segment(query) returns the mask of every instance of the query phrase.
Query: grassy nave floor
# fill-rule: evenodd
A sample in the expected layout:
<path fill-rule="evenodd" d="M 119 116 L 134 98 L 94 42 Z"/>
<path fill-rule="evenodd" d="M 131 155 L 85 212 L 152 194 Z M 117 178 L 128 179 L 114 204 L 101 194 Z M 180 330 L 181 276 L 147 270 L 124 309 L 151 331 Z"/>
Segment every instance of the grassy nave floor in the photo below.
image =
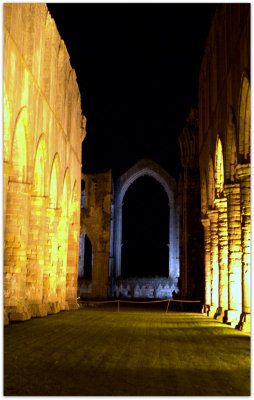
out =
<path fill-rule="evenodd" d="M 123 312 L 105 311 L 98 309 L 81 309 L 73 312 L 63 312 L 59 314 L 10 325 L 4 329 L 4 395 L 11 395 L 136 395 L 172 396 L 183 395 L 235 395 L 250 395 L 250 337 L 247 335 L 200 314 L 173 312 L 169 313 L 127 310 Z"/>

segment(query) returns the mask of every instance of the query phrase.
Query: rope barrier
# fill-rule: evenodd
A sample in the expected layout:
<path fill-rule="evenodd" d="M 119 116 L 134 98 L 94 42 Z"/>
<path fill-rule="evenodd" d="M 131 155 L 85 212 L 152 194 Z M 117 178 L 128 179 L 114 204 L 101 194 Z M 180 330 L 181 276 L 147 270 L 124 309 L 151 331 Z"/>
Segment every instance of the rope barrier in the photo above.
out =
<path fill-rule="evenodd" d="M 167 314 L 168 310 L 170 302 L 174 302 L 193 303 L 201 303 L 201 301 L 199 300 L 190 300 L 170 299 L 159 300 L 147 301 L 139 301 L 123 300 L 119 300 L 97 301 L 83 301 L 78 298 L 79 303 L 81 304 L 85 304 L 89 305 L 89 303 L 92 304 L 101 304 L 118 303 L 118 313 L 120 310 L 120 301 L 121 303 L 138 304 L 149 304 L 166 302 L 168 303 L 167 306 L 166 312 Z"/>

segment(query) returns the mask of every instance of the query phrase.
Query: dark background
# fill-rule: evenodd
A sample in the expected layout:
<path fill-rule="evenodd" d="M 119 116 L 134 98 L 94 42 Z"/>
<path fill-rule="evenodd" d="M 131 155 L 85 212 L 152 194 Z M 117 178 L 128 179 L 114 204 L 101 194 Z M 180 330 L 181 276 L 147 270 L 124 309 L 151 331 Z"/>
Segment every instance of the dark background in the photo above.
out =
<path fill-rule="evenodd" d="M 69 52 L 72 67 L 76 70 L 78 84 L 81 91 L 82 109 L 87 118 L 87 135 L 83 143 L 83 173 L 103 172 L 112 169 L 113 178 L 119 177 L 142 157 L 150 157 L 177 180 L 181 169 L 178 138 L 183 128 L 191 106 L 198 107 L 198 76 L 212 17 L 218 4 L 190 4 L 159 3 L 107 4 L 83 3 L 71 4 L 49 3 L 48 7 Z M 125 206 L 123 214 L 123 233 L 125 242 L 137 244 L 137 248 L 126 251 L 128 245 L 123 245 L 123 266 L 132 264 L 133 254 L 139 259 L 140 248 L 143 249 L 143 264 L 148 265 L 145 257 L 146 249 L 150 249 L 150 264 L 154 266 L 161 256 L 164 267 L 153 270 L 153 274 L 160 274 L 168 263 L 168 253 L 163 257 L 165 246 L 168 242 L 168 234 L 165 240 L 164 223 L 167 219 L 168 208 L 162 205 L 158 190 L 147 181 L 138 188 L 139 184 L 129 189 L 124 200 Z M 161 229 L 155 227 L 151 220 L 149 229 L 142 221 L 150 221 L 153 217 L 161 225 Z M 136 202 L 142 192 L 149 201 L 143 201 L 143 207 Z M 156 237 L 161 240 L 161 244 L 155 243 L 154 231 L 162 231 Z M 149 202 L 158 208 L 158 212 L 152 212 L 148 206 Z M 146 217 L 141 217 L 141 212 L 145 213 Z M 127 199 L 132 205 L 127 206 Z M 138 264 L 142 265 L 142 257 Z M 151 272 L 148 267 L 147 274 Z"/>

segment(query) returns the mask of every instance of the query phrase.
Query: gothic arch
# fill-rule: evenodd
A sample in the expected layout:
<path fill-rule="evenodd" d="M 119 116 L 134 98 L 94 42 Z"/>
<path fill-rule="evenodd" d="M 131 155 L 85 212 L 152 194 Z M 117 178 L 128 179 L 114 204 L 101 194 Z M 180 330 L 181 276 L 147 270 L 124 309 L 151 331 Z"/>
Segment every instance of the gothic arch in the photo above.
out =
<path fill-rule="evenodd" d="M 241 90 L 240 94 L 239 109 L 238 134 L 239 136 L 239 161 L 241 164 L 250 162 L 250 85 L 249 80 L 245 72 L 242 77 Z"/>
<path fill-rule="evenodd" d="M 223 191 L 224 183 L 224 165 L 223 152 L 222 143 L 220 138 L 218 135 L 216 144 L 215 161 L 215 195 L 218 199 Z"/>
<path fill-rule="evenodd" d="M 20 112 L 17 118 L 12 142 L 11 157 L 12 165 L 12 169 L 11 180 L 21 182 L 26 182 L 27 180 L 28 153 L 27 149 L 28 143 L 27 144 L 28 132 L 28 119 L 27 108 L 23 107 Z"/>
<path fill-rule="evenodd" d="M 120 178 L 117 183 L 116 191 L 115 216 L 115 267 L 116 277 L 121 276 L 121 258 L 122 236 L 122 208 L 124 195 L 132 183 L 142 176 L 147 175 L 152 177 L 162 185 L 168 197 L 169 203 L 169 245 L 169 268 L 168 273 L 169 277 L 173 278 L 175 284 L 177 284 L 177 280 L 179 276 L 179 232 L 176 196 L 176 183 L 173 177 L 171 177 L 168 173 L 152 160 L 147 158 L 145 158 L 140 160 L 124 174 Z"/>
<path fill-rule="evenodd" d="M 59 170 L 60 168 L 59 157 L 58 153 L 56 153 L 53 162 L 51 172 L 50 186 L 49 199 L 49 207 L 52 208 L 56 208 L 58 207 L 59 195 Z"/>
<path fill-rule="evenodd" d="M 45 134 L 42 134 L 39 139 L 37 147 L 35 162 L 34 166 L 33 185 L 33 193 L 39 196 L 45 196 L 46 190 L 46 178 L 47 174 L 46 170 L 47 160 L 47 147 L 46 138 Z"/>

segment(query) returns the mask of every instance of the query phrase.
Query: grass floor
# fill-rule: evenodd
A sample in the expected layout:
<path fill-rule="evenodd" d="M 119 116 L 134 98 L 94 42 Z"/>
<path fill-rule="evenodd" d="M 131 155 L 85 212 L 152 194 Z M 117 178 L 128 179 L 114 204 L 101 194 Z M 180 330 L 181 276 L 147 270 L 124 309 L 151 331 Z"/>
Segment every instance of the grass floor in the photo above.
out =
<path fill-rule="evenodd" d="M 231 395 L 250 395 L 250 336 L 200 314 L 171 312 L 167 313 L 159 312 L 137 311 L 125 309 L 118 313 L 114 310 L 87 309 L 62 313 L 21 323 L 12 324 L 4 328 L 4 395 L 73 395 L 116 395 L 155 396 L 200 395 L 204 396 Z"/>

